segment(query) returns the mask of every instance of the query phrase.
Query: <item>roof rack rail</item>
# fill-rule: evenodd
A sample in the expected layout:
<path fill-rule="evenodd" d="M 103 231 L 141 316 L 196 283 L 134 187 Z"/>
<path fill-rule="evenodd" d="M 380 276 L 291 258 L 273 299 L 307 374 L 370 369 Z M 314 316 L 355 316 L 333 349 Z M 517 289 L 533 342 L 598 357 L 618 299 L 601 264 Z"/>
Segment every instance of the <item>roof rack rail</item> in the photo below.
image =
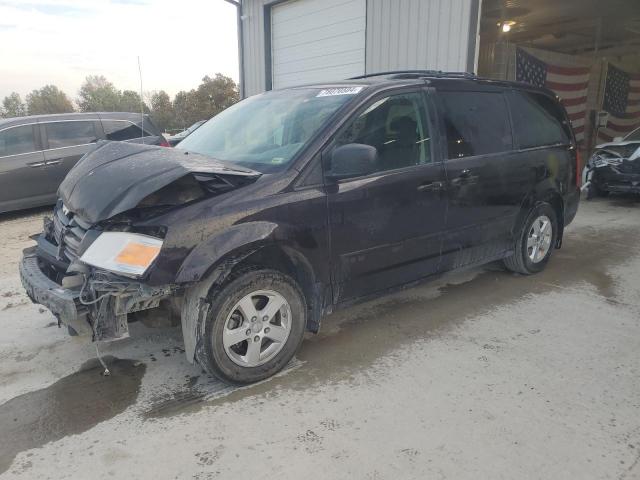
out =
<path fill-rule="evenodd" d="M 349 80 L 355 80 L 381 76 L 387 76 L 400 79 L 405 78 L 440 77 L 450 77 L 473 78 L 478 78 L 474 73 L 466 72 L 451 72 L 436 70 L 398 70 L 396 71 L 389 71 L 373 73 L 358 76 L 349 78 Z"/>

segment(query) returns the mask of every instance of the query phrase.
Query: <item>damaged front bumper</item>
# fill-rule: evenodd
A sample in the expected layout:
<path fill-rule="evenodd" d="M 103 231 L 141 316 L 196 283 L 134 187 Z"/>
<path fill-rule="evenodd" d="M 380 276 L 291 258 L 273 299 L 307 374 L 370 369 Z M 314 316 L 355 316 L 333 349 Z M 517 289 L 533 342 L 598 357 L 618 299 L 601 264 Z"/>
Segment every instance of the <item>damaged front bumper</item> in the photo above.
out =
<path fill-rule="evenodd" d="M 70 328 L 70 333 L 91 337 L 93 341 L 111 341 L 128 337 L 128 314 L 159 307 L 161 301 L 175 295 L 175 287 L 169 286 L 151 287 L 142 283 L 105 272 L 93 272 L 86 274 L 81 274 L 83 278 L 77 286 L 66 288 L 54 281 L 46 274 L 47 268 L 46 261 L 38 256 L 37 246 L 24 250 L 19 269 L 22 283 L 28 295 L 33 302 L 42 305 L 51 311 L 58 320 L 59 324 L 63 324 Z"/>
<path fill-rule="evenodd" d="M 92 335 L 93 331 L 90 323 L 87 318 L 88 310 L 86 306 L 80 304 L 79 299 L 80 290 L 76 291 L 64 288 L 45 275 L 41 269 L 35 246 L 24 250 L 19 267 L 21 282 L 31 300 L 35 303 L 43 305 L 52 312 L 59 322 L 71 328 L 76 333 L 80 335 Z"/>

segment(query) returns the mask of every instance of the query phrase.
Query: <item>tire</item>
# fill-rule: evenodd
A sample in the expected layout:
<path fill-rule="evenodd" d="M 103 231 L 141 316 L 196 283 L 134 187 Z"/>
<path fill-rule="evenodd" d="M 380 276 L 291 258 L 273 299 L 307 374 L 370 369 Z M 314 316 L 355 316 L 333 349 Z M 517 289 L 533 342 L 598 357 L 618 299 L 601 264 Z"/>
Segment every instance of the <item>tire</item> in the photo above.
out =
<path fill-rule="evenodd" d="M 307 319 L 307 308 L 305 298 L 296 282 L 288 276 L 275 270 L 255 269 L 242 271 L 228 279 L 221 287 L 213 289 L 209 294 L 210 308 L 205 321 L 203 337 L 199 339 L 196 355 L 198 363 L 209 373 L 226 382 L 237 384 L 249 384 L 268 378 L 283 369 L 297 352 L 303 340 Z"/>
<path fill-rule="evenodd" d="M 522 274 L 528 275 L 540 272 L 544 269 L 550 258 L 557 241 L 558 227 L 558 222 L 556 213 L 553 207 L 547 203 L 538 203 L 530 212 L 525 221 L 522 229 L 515 241 L 514 251 L 513 255 L 504 259 L 504 265 L 508 270 Z M 547 219 L 550 226 L 542 228 L 550 228 L 551 232 L 545 230 L 544 234 L 536 233 L 536 227 L 540 230 L 541 223 L 541 219 Z M 538 250 L 535 250 L 535 244 L 538 244 Z M 535 238 L 529 242 L 533 235 Z M 544 236 L 544 241 L 539 239 Z"/>

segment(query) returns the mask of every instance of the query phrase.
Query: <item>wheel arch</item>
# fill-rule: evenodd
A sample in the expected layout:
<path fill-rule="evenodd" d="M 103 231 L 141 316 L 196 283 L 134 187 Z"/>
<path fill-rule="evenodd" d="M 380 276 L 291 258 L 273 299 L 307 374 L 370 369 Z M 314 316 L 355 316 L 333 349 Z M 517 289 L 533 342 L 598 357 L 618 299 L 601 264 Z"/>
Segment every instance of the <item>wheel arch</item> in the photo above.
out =
<path fill-rule="evenodd" d="M 311 262 L 294 246 L 266 238 L 240 245 L 233 249 L 227 247 L 226 253 L 207 266 L 201 266 L 196 270 L 200 274 L 197 278 L 191 277 L 191 286 L 186 289 L 181 314 L 185 351 L 188 361 L 193 362 L 195 352 L 198 342 L 204 331 L 203 327 L 209 306 L 207 300 L 210 291 L 224 283 L 229 276 L 242 270 L 253 268 L 261 268 L 277 270 L 293 278 L 298 284 L 305 298 L 308 310 L 306 330 L 318 332 L 325 299 L 325 285 L 318 280 Z"/>
<path fill-rule="evenodd" d="M 523 225 L 532 209 L 539 203 L 549 203 L 555 211 L 558 224 L 558 232 L 556 240 L 556 248 L 560 248 L 562 244 L 562 240 L 564 231 L 564 201 L 558 190 L 547 185 L 547 188 L 539 188 L 526 197 L 522 204 L 514 225 L 513 235 L 515 236 L 520 234 Z"/>

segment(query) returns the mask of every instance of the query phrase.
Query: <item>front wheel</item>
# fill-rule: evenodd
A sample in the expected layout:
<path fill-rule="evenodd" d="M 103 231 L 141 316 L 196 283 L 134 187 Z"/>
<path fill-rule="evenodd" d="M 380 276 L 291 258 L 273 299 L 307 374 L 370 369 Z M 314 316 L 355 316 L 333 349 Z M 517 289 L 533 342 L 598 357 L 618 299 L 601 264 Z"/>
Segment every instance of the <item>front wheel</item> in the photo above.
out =
<path fill-rule="evenodd" d="M 246 271 L 235 275 L 220 288 L 210 292 L 210 308 L 205 322 L 204 335 L 196 352 L 198 362 L 210 373 L 225 381 L 238 384 L 248 384 L 270 377 L 286 366 L 301 345 L 306 325 L 306 304 L 303 294 L 294 280 L 278 271 L 264 269 Z"/>
<path fill-rule="evenodd" d="M 552 206 L 547 203 L 540 203 L 531 210 L 516 241 L 513 254 L 504 260 L 505 267 L 512 271 L 523 274 L 532 274 L 543 270 L 548 262 L 557 240 L 558 224 L 557 216 Z"/>

